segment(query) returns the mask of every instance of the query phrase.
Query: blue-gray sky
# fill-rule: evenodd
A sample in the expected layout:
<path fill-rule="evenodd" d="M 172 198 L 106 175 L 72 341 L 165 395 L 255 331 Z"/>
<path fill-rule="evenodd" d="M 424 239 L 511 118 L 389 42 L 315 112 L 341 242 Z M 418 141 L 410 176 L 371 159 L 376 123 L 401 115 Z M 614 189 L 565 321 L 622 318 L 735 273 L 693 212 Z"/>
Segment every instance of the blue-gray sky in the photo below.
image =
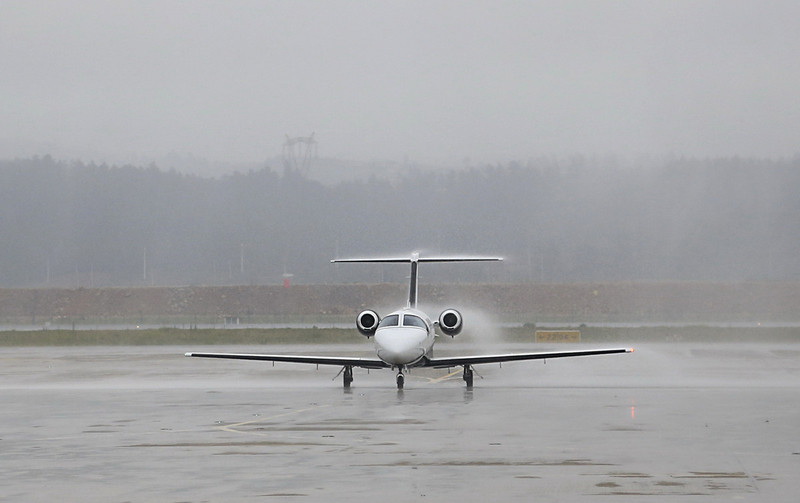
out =
<path fill-rule="evenodd" d="M 80 1 L 4 0 L 0 8 L 0 158 L 41 154 L 113 162 L 157 160 L 171 152 L 224 162 L 258 162 L 279 154 L 286 134 L 300 137 L 316 132 L 320 156 L 365 160 L 411 160 L 424 163 L 499 162 L 545 155 L 600 154 L 782 157 L 799 153 L 800 109 L 800 3 L 794 1 L 684 0 L 656 1 L 335 1 Z"/>

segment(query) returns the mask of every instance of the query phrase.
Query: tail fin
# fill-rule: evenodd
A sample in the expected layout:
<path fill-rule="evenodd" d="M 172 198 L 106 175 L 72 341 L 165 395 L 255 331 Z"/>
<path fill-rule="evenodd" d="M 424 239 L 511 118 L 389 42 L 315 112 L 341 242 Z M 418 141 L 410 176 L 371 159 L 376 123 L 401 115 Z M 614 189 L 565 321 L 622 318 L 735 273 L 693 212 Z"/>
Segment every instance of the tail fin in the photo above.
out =
<path fill-rule="evenodd" d="M 418 252 L 413 252 L 409 258 L 398 258 L 394 257 L 388 258 L 366 258 L 334 259 L 330 261 L 333 263 L 410 263 L 411 267 L 410 284 L 408 300 L 408 307 L 413 308 L 417 308 L 418 290 L 418 264 L 422 262 L 472 262 L 495 261 L 502 261 L 503 259 L 499 257 L 429 257 L 420 257 Z"/>

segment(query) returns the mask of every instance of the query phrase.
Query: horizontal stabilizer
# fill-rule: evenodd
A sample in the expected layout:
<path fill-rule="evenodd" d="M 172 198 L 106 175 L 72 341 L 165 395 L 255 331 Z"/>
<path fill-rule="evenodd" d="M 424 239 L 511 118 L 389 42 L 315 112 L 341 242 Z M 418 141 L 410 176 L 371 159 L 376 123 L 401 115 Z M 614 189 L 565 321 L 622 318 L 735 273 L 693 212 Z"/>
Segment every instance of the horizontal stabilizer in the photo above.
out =
<path fill-rule="evenodd" d="M 335 259 L 331 260 L 332 263 L 408 263 L 417 262 L 421 263 L 444 262 L 473 262 L 500 261 L 504 259 L 500 257 L 465 256 L 463 257 L 416 257 L 387 257 L 365 258 L 357 258 Z"/>
<path fill-rule="evenodd" d="M 450 262 L 475 262 L 502 261 L 503 259 L 499 257 L 466 256 L 450 257 L 420 257 L 418 252 L 414 252 L 408 257 L 387 257 L 365 258 L 333 259 L 331 263 L 407 263 L 411 264 L 409 296 L 407 307 L 416 308 L 418 296 L 417 269 L 419 263 Z"/>

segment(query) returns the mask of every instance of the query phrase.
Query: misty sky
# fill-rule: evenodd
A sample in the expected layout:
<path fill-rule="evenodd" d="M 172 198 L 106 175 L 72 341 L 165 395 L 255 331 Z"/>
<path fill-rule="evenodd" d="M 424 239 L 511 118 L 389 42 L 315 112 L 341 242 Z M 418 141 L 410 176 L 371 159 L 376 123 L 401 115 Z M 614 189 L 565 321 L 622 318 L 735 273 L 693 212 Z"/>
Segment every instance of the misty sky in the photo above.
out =
<path fill-rule="evenodd" d="M 285 135 L 303 136 L 316 132 L 320 156 L 364 160 L 410 160 L 423 163 L 504 162 L 543 155 L 672 153 L 699 156 L 791 156 L 799 152 L 800 110 L 800 4 L 796 1 L 563 1 L 324 1 L 2 1 L 0 7 L 0 158 L 50 153 L 57 157 L 111 162 L 146 161 L 174 152 L 215 161 L 258 162 L 280 154 Z"/>

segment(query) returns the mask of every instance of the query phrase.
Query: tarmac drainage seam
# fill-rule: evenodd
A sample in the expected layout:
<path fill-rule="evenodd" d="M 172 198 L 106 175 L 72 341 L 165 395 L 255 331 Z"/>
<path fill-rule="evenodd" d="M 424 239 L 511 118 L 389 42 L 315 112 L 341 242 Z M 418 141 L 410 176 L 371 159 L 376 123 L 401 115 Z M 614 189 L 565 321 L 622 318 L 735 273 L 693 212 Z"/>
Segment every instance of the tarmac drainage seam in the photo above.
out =
<path fill-rule="evenodd" d="M 213 442 L 209 443 L 193 442 L 182 443 L 160 444 L 146 444 L 148 443 L 127 445 L 121 446 L 126 448 L 177 447 L 261 447 L 265 446 L 280 447 L 305 446 L 322 446 L 343 445 L 345 444 L 336 444 L 316 442 L 291 442 L 269 441 L 256 441 L 254 442 Z"/>
<path fill-rule="evenodd" d="M 681 479 L 713 478 L 735 478 L 739 479 L 748 478 L 747 474 L 743 472 L 689 472 L 689 474 L 676 475 L 672 475 L 672 478 Z"/>
<path fill-rule="evenodd" d="M 393 463 L 351 465 L 360 467 L 399 466 L 409 466 L 418 467 L 425 466 L 429 467 L 434 466 L 474 466 L 478 467 L 485 466 L 540 466 L 544 467 L 549 466 L 555 467 L 562 466 L 618 466 L 611 463 L 604 463 L 594 462 L 589 460 L 575 459 L 576 460 L 552 461 L 453 461 L 431 462 L 420 463 L 405 461 L 401 461 Z"/>
<path fill-rule="evenodd" d="M 628 472 L 611 472 L 607 476 L 618 478 L 652 478 L 652 476 L 647 474 L 642 473 Z"/>

